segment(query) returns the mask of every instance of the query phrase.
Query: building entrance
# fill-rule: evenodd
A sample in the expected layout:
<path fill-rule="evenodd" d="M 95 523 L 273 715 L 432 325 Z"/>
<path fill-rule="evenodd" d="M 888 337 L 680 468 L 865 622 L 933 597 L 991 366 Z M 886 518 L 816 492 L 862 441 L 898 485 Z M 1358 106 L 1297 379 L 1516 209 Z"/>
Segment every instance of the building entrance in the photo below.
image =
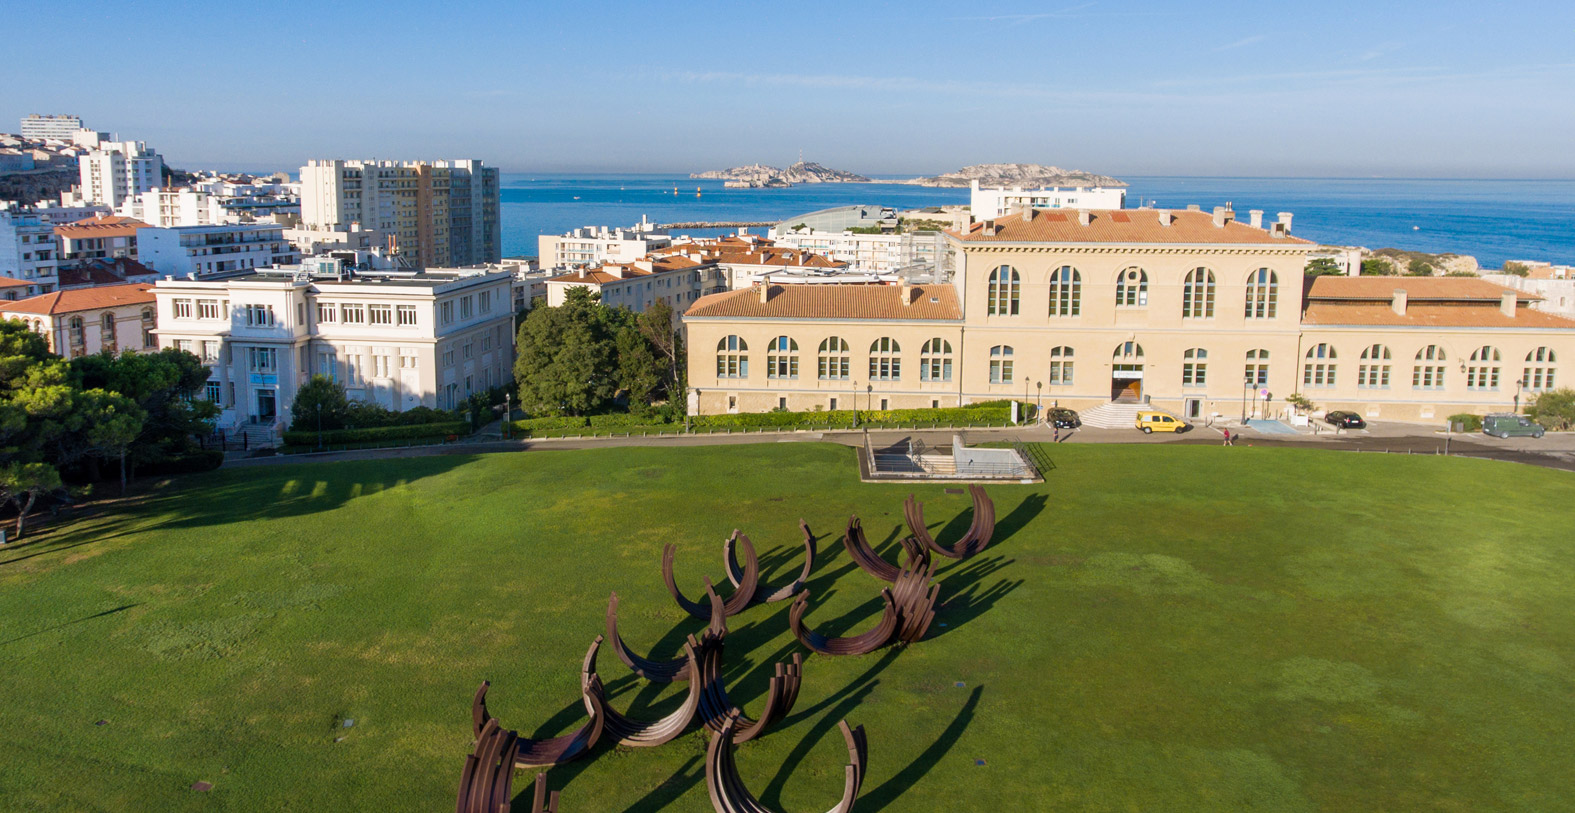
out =
<path fill-rule="evenodd" d="M 1143 394 L 1144 353 L 1141 345 L 1133 341 L 1127 341 L 1117 346 L 1112 355 L 1111 401 L 1137 402 L 1142 400 Z"/>
<path fill-rule="evenodd" d="M 269 423 L 276 419 L 277 414 L 276 391 L 272 389 L 261 389 L 256 391 L 257 413 L 257 420 L 261 423 Z"/>

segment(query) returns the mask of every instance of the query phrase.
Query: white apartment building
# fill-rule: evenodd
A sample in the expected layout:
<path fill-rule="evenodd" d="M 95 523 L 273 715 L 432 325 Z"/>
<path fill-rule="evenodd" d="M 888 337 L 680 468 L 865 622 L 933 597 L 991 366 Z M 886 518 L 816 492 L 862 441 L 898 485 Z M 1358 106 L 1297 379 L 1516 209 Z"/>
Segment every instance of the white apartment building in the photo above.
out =
<path fill-rule="evenodd" d="M 138 260 L 160 274 L 184 276 L 193 274 L 199 277 L 297 263 L 301 257 L 285 238 L 283 226 L 263 224 L 234 224 L 230 225 L 190 226 L 164 228 L 148 227 L 138 231 Z"/>
<path fill-rule="evenodd" d="M 339 272 L 337 262 L 320 257 L 306 266 L 280 267 L 210 279 L 164 279 L 156 283 L 159 346 L 186 349 L 200 356 L 211 370 L 205 397 L 221 405 L 220 427 L 261 426 L 275 435 L 291 424 L 290 408 L 299 387 L 318 373 L 343 383 L 350 398 L 371 401 L 400 412 L 417 406 L 451 409 L 471 395 L 510 380 L 514 341 L 510 273 L 502 271 L 451 269 L 355 275 Z"/>
<path fill-rule="evenodd" d="M 45 336 L 50 351 L 67 358 L 75 358 L 104 351 L 115 353 L 128 351 L 149 352 L 154 348 L 153 331 L 155 324 L 154 298 L 149 283 L 107 285 L 46 293 L 0 306 L 0 318 L 21 320 L 35 332 Z"/>
<path fill-rule="evenodd" d="M 104 204 L 117 209 L 143 193 L 161 185 L 164 164 L 161 156 L 139 140 L 119 142 L 101 142 L 79 158 L 81 196 L 86 202 Z"/>
<path fill-rule="evenodd" d="M 32 114 L 22 118 L 20 122 L 20 134 L 23 138 L 34 139 L 53 139 L 69 141 L 77 130 L 83 129 L 81 117 L 73 115 L 44 115 Z"/>
<path fill-rule="evenodd" d="M 643 217 L 641 222 L 631 229 L 596 227 L 583 227 L 561 235 L 542 235 L 538 237 L 538 259 L 541 268 L 578 268 L 606 263 L 625 263 L 672 244 L 673 239 L 667 232 L 654 229 Z"/>
<path fill-rule="evenodd" d="M 475 160 L 412 162 L 342 160 L 311 160 L 301 170 L 301 219 L 310 228 L 359 226 L 393 236 L 395 250 L 412 258 L 414 267 L 441 267 L 472 265 L 501 260 L 498 171 Z"/>
<path fill-rule="evenodd" d="M 847 264 L 856 271 L 878 274 L 893 273 L 900 270 L 932 271 L 946 244 L 940 232 L 913 232 L 898 234 L 867 234 L 847 232 L 836 233 L 808 230 L 795 232 L 774 229 L 769 235 L 777 247 L 794 249 L 819 255 Z"/>
<path fill-rule="evenodd" d="M 1020 188 L 981 188 L 979 181 L 973 180 L 970 191 L 970 208 L 974 223 L 1004 216 L 1020 206 L 1041 209 L 1072 208 L 1094 210 L 1112 210 L 1124 208 L 1126 193 L 1125 188 L 1083 187 L 1026 189 Z"/>
<path fill-rule="evenodd" d="M 1531 308 L 1575 320 L 1575 267 L 1559 265 L 1535 261 L 1519 261 L 1530 268 L 1529 274 L 1524 277 L 1515 274 L 1493 273 L 1481 275 L 1482 279 L 1493 283 L 1540 296 L 1541 300 L 1533 300 Z"/>
<path fill-rule="evenodd" d="M 165 227 L 208 225 L 220 225 L 230 222 L 221 198 L 196 189 L 186 188 L 159 188 L 144 191 L 121 209 L 126 216 L 135 217 L 152 226 Z"/>
<path fill-rule="evenodd" d="M 53 225 L 31 210 L 0 203 L 0 276 L 26 283 L 26 294 L 31 296 L 56 290 L 60 258 Z"/>
<path fill-rule="evenodd" d="M 726 274 L 711 260 L 705 258 L 698 252 L 659 257 L 643 257 L 626 264 L 610 263 L 545 279 L 547 305 L 554 307 L 562 305 L 572 288 L 585 288 L 599 295 L 602 303 L 611 307 L 623 307 L 638 314 L 660 301 L 673 308 L 675 319 L 683 313 L 692 302 L 707 294 L 728 290 Z"/>

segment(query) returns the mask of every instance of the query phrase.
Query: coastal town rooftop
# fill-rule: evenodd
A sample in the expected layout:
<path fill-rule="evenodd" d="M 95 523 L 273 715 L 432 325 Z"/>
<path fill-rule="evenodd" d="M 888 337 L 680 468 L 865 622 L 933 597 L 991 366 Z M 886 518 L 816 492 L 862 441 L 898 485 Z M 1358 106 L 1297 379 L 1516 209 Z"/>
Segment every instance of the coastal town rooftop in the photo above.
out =
<path fill-rule="evenodd" d="M 1218 206 L 1211 213 L 1195 208 L 1180 210 L 1142 208 L 1114 210 L 1067 209 L 1042 210 L 1023 207 L 1011 214 L 973 224 L 965 231 L 947 231 L 948 236 L 966 243 L 1002 242 L 1053 243 L 1171 244 L 1188 245 L 1241 244 L 1245 245 L 1286 244 L 1313 246 L 1313 242 L 1290 236 L 1291 213 L 1279 213 L 1279 219 L 1265 227 L 1261 225 L 1262 211 L 1249 212 L 1249 223 L 1237 219 L 1235 211 Z"/>
<path fill-rule="evenodd" d="M 962 321 L 962 312 L 954 286 L 941 284 L 910 285 L 780 285 L 768 284 L 700 297 L 683 316 L 686 320 L 714 318 L 837 320 L 883 320 Z"/>

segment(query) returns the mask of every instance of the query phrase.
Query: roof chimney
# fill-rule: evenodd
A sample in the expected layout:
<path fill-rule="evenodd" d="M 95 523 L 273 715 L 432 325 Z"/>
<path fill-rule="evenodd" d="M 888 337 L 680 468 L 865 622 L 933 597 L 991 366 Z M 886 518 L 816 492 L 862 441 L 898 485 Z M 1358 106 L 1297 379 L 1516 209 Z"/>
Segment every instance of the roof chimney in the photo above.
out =
<path fill-rule="evenodd" d="M 1223 227 L 1229 223 L 1234 219 L 1234 212 L 1223 206 L 1217 206 L 1213 208 L 1212 219 L 1214 227 Z"/>
<path fill-rule="evenodd" d="M 1398 315 L 1405 316 L 1407 309 L 1408 296 L 1405 289 L 1398 288 L 1393 290 L 1393 296 L 1391 306 L 1393 311 Z"/>
<path fill-rule="evenodd" d="M 764 280 L 758 285 L 759 295 L 759 301 L 761 304 L 765 304 L 769 301 L 770 295 L 770 285 L 769 280 Z"/>
<path fill-rule="evenodd" d="M 899 287 L 902 303 L 906 307 L 911 304 L 912 298 L 911 281 L 906 277 L 902 277 L 899 282 Z"/>
<path fill-rule="evenodd" d="M 1168 209 L 1159 209 L 1158 214 L 1159 222 L 1162 226 L 1167 227 L 1171 225 L 1174 220 L 1173 213 Z"/>
<path fill-rule="evenodd" d="M 1287 233 L 1291 232 L 1292 217 L 1292 213 L 1288 212 L 1278 212 L 1278 222 L 1283 225 L 1283 229 Z"/>
<path fill-rule="evenodd" d="M 1091 212 L 1086 209 L 1080 209 L 1078 215 L 1079 223 L 1084 226 L 1087 226 L 1091 224 L 1092 216 Z"/>
<path fill-rule="evenodd" d="M 1032 222 L 1034 215 L 1034 209 L 1030 206 L 1025 205 L 1020 208 L 1022 209 L 1021 214 L 1022 221 L 1026 223 Z"/>
<path fill-rule="evenodd" d="M 1200 211 L 1202 207 L 1198 204 L 1190 204 L 1186 207 L 1188 211 Z"/>
<path fill-rule="evenodd" d="M 1506 289 L 1502 292 L 1501 297 L 1500 310 L 1503 315 L 1510 318 L 1515 318 L 1518 301 L 1517 295 L 1515 291 Z"/>
<path fill-rule="evenodd" d="M 1250 210 L 1249 212 L 1251 228 L 1261 229 L 1262 227 L 1263 210 Z"/>

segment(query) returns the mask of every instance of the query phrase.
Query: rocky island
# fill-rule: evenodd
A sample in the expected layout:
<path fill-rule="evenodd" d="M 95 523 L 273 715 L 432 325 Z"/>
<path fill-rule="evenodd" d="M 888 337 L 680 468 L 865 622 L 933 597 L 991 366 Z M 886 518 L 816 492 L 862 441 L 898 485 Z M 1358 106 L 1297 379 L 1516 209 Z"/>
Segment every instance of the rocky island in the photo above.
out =
<path fill-rule="evenodd" d="M 904 180 L 899 183 L 936 187 L 969 187 L 975 179 L 984 187 L 1126 187 L 1126 183 L 1115 178 L 1078 170 L 1068 170 L 1053 166 L 1013 163 L 997 163 L 972 165 L 957 171 L 936 176 Z"/>
<path fill-rule="evenodd" d="M 870 183 L 869 178 L 849 172 L 827 168 L 817 163 L 800 161 L 785 169 L 781 169 L 760 164 L 755 164 L 722 170 L 694 173 L 689 176 L 694 179 L 725 180 L 724 186 L 728 188 L 784 188 L 800 183 Z"/>

